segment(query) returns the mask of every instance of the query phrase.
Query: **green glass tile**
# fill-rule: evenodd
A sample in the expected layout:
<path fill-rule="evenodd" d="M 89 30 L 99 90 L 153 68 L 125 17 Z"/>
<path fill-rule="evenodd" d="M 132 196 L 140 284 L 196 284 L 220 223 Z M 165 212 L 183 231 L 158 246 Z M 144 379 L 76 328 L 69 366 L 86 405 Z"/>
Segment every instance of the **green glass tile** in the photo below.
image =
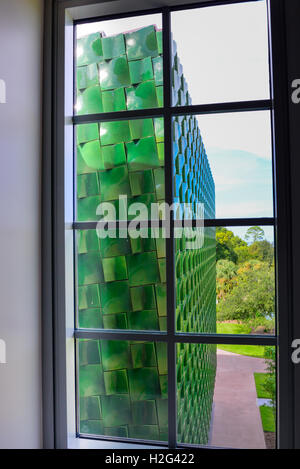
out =
<path fill-rule="evenodd" d="M 79 379 L 80 397 L 84 397 L 96 395 L 99 395 L 105 392 L 104 382 L 102 369 L 100 364 L 92 365 L 81 366 L 79 372 Z"/>
<path fill-rule="evenodd" d="M 95 85 L 99 85 L 99 79 L 98 68 L 96 64 L 91 64 L 86 67 L 86 78 L 87 88 L 92 86 Z"/>
<path fill-rule="evenodd" d="M 158 364 L 159 374 L 163 375 L 167 374 L 167 344 L 162 342 L 158 342 L 155 344 L 157 357 Z"/>
<path fill-rule="evenodd" d="M 155 135 L 156 141 L 160 143 L 164 141 L 164 119 L 162 118 L 155 118 L 154 121 Z"/>
<path fill-rule="evenodd" d="M 131 399 L 134 401 L 140 401 L 148 399 L 154 399 L 160 396 L 160 387 L 159 382 L 158 373 L 156 368 L 140 368 L 128 370 L 129 386 Z"/>
<path fill-rule="evenodd" d="M 162 36 L 162 32 L 161 30 L 156 32 L 158 47 L 158 53 L 161 54 L 163 53 L 163 43 Z"/>
<path fill-rule="evenodd" d="M 90 396 L 88 397 L 84 397 L 80 398 L 80 419 L 83 420 L 99 420 L 101 417 L 100 400 L 98 396 Z"/>
<path fill-rule="evenodd" d="M 107 37 L 103 37 L 102 39 L 102 43 L 104 59 L 112 59 L 125 54 L 125 46 L 124 35 L 122 34 L 118 34 L 118 35 Z"/>
<path fill-rule="evenodd" d="M 131 367 L 131 360 L 129 343 L 127 341 L 113 340 L 101 340 L 101 351 L 103 367 L 104 371 L 110 371 L 122 369 Z"/>
<path fill-rule="evenodd" d="M 161 166 L 164 166 L 164 143 L 157 143 L 158 156 L 160 163 Z"/>
<path fill-rule="evenodd" d="M 97 84 L 86 89 L 79 96 L 78 94 L 76 110 L 78 115 L 90 114 L 103 113 L 103 108 L 102 99 L 100 87 Z"/>
<path fill-rule="evenodd" d="M 101 302 L 104 315 L 105 314 L 114 314 L 123 312 L 127 312 L 131 310 L 131 303 L 130 298 L 129 287 L 127 282 L 113 282 L 101 286 Z"/>
<path fill-rule="evenodd" d="M 136 330 L 159 330 L 159 324 L 157 312 L 156 310 L 146 310 L 142 311 L 137 311 L 128 313 L 128 319 L 129 329 Z"/>
<path fill-rule="evenodd" d="M 101 396 L 101 402 L 103 421 L 104 425 L 108 427 L 113 426 L 126 425 L 131 419 L 131 413 L 130 402 L 129 397 L 123 396 Z"/>
<path fill-rule="evenodd" d="M 151 211 L 151 205 L 156 202 L 156 199 L 155 194 L 150 193 L 148 194 L 143 194 L 139 196 L 134 197 L 131 201 L 133 203 L 140 203 L 146 206 L 149 215 L 150 217 Z M 150 250 L 144 247 L 148 244 L 152 244 L 154 240 L 150 239 L 152 238 L 150 237 L 143 239 L 144 248 L 143 250 L 145 251 Z M 135 215 L 128 215 L 128 220 L 133 220 L 135 217 Z M 154 247 L 150 249 L 151 250 L 156 248 Z M 141 229 L 141 232 L 143 232 L 143 229 Z"/>
<path fill-rule="evenodd" d="M 153 119 L 135 119 L 137 120 L 133 120 L 129 121 L 129 124 L 132 140 L 141 139 L 141 138 L 150 137 L 154 135 L 154 132 Z"/>
<path fill-rule="evenodd" d="M 77 139 L 77 143 L 80 144 L 92 141 L 93 140 L 98 140 L 99 138 L 99 128 L 97 123 L 92 123 L 90 124 L 82 124 L 77 126 L 76 129 Z"/>
<path fill-rule="evenodd" d="M 160 316 L 159 319 L 159 330 L 162 331 L 166 331 L 167 329 L 167 318 L 165 315 L 164 317 Z"/>
<path fill-rule="evenodd" d="M 120 88 L 109 91 L 103 91 L 102 94 L 103 112 L 113 112 L 126 110 L 126 102 L 124 88 Z"/>
<path fill-rule="evenodd" d="M 137 84 L 145 81 L 152 80 L 154 79 L 152 61 L 151 62 L 151 57 L 147 57 L 144 59 L 132 61 L 129 62 L 129 70 L 131 82 L 131 84 Z"/>
<path fill-rule="evenodd" d="M 136 343 L 131 345 L 131 349 L 132 363 L 134 369 L 146 367 L 154 367 L 157 365 L 155 351 L 153 343 Z"/>
<path fill-rule="evenodd" d="M 78 318 L 79 328 L 88 329 L 94 329 L 103 328 L 103 323 L 102 316 L 100 308 L 94 308 L 92 309 L 80 310 L 78 314 Z"/>
<path fill-rule="evenodd" d="M 139 84 L 139 85 L 127 88 L 126 89 L 127 105 L 127 109 L 130 110 L 145 109 L 154 108 L 158 107 L 158 97 L 156 92 L 155 81 L 148 81 Z"/>
<path fill-rule="evenodd" d="M 146 170 L 148 171 L 139 172 L 135 172 L 129 173 L 130 184 L 131 188 L 131 192 L 133 196 L 141 195 L 146 193 L 150 193 L 154 192 L 154 185 L 153 174 L 151 170 Z"/>
<path fill-rule="evenodd" d="M 102 147 L 102 159 L 103 167 L 100 169 L 111 169 L 117 166 L 124 165 L 126 162 L 126 157 L 125 148 L 123 143 L 121 143 L 114 145 L 110 145 Z"/>
<path fill-rule="evenodd" d="M 156 168 L 160 166 L 160 162 L 158 153 L 158 149 L 154 137 L 148 137 L 140 140 L 136 143 L 132 142 L 126 143 L 127 157 L 129 170 L 134 171 Z"/>
<path fill-rule="evenodd" d="M 127 279 L 127 268 L 125 256 L 122 256 L 118 257 L 106 258 L 102 260 L 103 269 L 105 282 L 112 282 L 118 280 L 123 280 Z"/>
<path fill-rule="evenodd" d="M 132 137 L 131 136 L 129 125 L 128 121 L 116 121 L 114 122 L 102 122 L 100 125 L 100 140 L 102 146 L 116 144 L 130 141 Z"/>
<path fill-rule="evenodd" d="M 160 276 L 160 281 L 163 283 L 167 282 L 166 281 L 166 259 L 159 259 L 158 261 Z"/>
<path fill-rule="evenodd" d="M 96 173 L 77 175 L 77 194 L 78 198 L 81 198 L 95 195 L 99 194 L 100 190 L 99 185 L 98 176 Z"/>
<path fill-rule="evenodd" d="M 85 254 L 78 254 L 78 285 L 85 285 L 104 282 L 104 277 L 102 265 L 99 253 L 94 252 L 90 252 Z"/>
<path fill-rule="evenodd" d="M 82 146 L 78 145 L 80 146 L 77 146 L 77 165 L 76 163 L 77 169 L 77 174 L 84 174 L 91 173 L 95 172 L 95 169 L 88 166 L 84 160 L 82 154 Z"/>
<path fill-rule="evenodd" d="M 128 430 L 127 426 L 118 426 L 114 427 L 108 427 L 104 428 L 104 432 L 103 434 L 107 436 L 123 438 L 128 438 Z"/>
<path fill-rule="evenodd" d="M 157 400 L 157 407 L 159 426 L 161 427 L 168 426 L 168 400 L 166 399 L 160 399 L 162 400 Z"/>
<path fill-rule="evenodd" d="M 160 169 L 155 169 L 153 173 L 154 173 L 155 187 L 156 195 L 158 200 L 164 200 L 165 198 L 165 173 L 163 168 L 158 168 Z"/>
<path fill-rule="evenodd" d="M 81 155 L 83 159 L 85 164 L 90 168 L 94 169 L 102 169 L 101 151 L 100 144 L 99 140 L 95 140 L 84 144 L 81 148 Z"/>
<path fill-rule="evenodd" d="M 156 296 L 158 312 L 159 316 L 166 316 L 167 312 L 166 311 L 166 285 L 160 284 L 158 286 L 157 284 L 155 288 L 156 292 Z"/>
<path fill-rule="evenodd" d="M 151 252 L 144 252 L 146 253 L 137 254 L 127 257 L 127 262 L 129 278 L 129 282 L 130 286 L 137 286 L 159 282 L 159 275 L 157 259 L 155 253 Z"/>
<path fill-rule="evenodd" d="M 79 230 L 77 233 L 77 250 L 79 254 L 87 253 L 88 252 L 99 251 L 100 249 L 100 241 L 97 235 L 97 234 L 96 230 Z"/>
<path fill-rule="evenodd" d="M 127 166 L 121 166 L 99 174 L 100 183 L 101 187 L 101 200 L 106 201 L 118 199 L 120 195 L 124 195 L 131 196 L 131 192 L 129 180 L 129 176 Z"/>
<path fill-rule="evenodd" d="M 101 255 L 103 258 L 124 255 L 131 253 L 130 241 L 129 241 L 128 237 L 124 238 L 119 238 L 119 232 L 117 232 L 117 237 L 115 238 L 109 238 L 109 237 L 102 239 L 100 244 L 101 248 Z"/>
<path fill-rule="evenodd" d="M 121 56 L 110 61 L 99 63 L 99 73 L 101 90 L 111 90 L 122 87 L 130 85 L 130 79 L 129 72 L 128 63 L 125 56 Z"/>
<path fill-rule="evenodd" d="M 144 58 L 150 56 L 154 57 L 154 56 L 158 55 L 158 47 L 155 29 L 154 26 L 149 26 L 126 34 L 125 37 L 128 60 L 135 60 Z"/>
<path fill-rule="evenodd" d="M 80 421 L 80 431 L 82 434 L 97 435 L 102 435 L 104 431 L 103 421 L 99 420 L 89 420 L 87 421 Z"/>
<path fill-rule="evenodd" d="M 167 375 L 160 375 L 159 378 L 160 382 L 161 396 L 162 398 L 167 399 L 168 397 L 168 379 Z"/>
<path fill-rule="evenodd" d="M 155 308 L 156 306 L 154 287 L 150 285 L 146 286 L 140 287 L 134 287 L 130 289 L 131 298 L 133 310 L 134 311 L 150 310 Z"/>
<path fill-rule="evenodd" d="M 144 425 L 156 425 L 157 423 L 157 417 L 155 401 L 154 400 L 152 400 L 147 401 L 141 401 L 133 402 L 132 407 L 132 414 L 133 424 L 137 425 L 143 422 Z"/>
<path fill-rule="evenodd" d="M 128 326 L 126 313 L 117 313 L 119 314 L 104 315 L 103 318 L 103 328 L 106 329 L 128 329 Z"/>
<path fill-rule="evenodd" d="M 87 340 L 83 339 L 81 340 L 80 340 L 78 345 L 79 349 L 79 361 L 81 366 L 91 364 L 100 364 L 101 362 L 99 350 L 99 342 L 95 340 Z"/>
<path fill-rule="evenodd" d="M 157 97 L 158 107 L 163 107 L 164 99 L 163 90 L 163 86 L 157 86 L 156 89 L 156 93 Z"/>
<path fill-rule="evenodd" d="M 95 33 L 90 35 L 83 38 L 78 39 L 77 44 L 77 67 L 81 66 L 99 62 L 99 61 L 103 60 L 103 54 L 101 38 L 99 33 Z"/>
<path fill-rule="evenodd" d="M 123 394 L 129 393 L 128 392 L 128 384 L 127 371 L 125 370 L 118 370 L 116 371 L 112 371 L 104 372 L 104 380 L 106 392 L 106 395 Z"/>
<path fill-rule="evenodd" d="M 86 71 L 86 67 L 78 67 L 77 70 L 77 88 L 78 90 L 82 90 L 86 88 L 87 86 L 87 80 Z"/>
<path fill-rule="evenodd" d="M 88 285 L 86 286 L 78 287 L 78 305 L 79 309 L 97 308 L 100 307 L 100 301 L 99 286 L 97 285 Z"/>
<path fill-rule="evenodd" d="M 156 86 L 161 85 L 163 85 L 163 61 L 162 57 L 156 57 L 152 59 L 154 73 L 154 77 Z"/>
<path fill-rule="evenodd" d="M 129 436 L 130 438 L 141 439 L 157 441 L 159 437 L 158 425 L 148 425 L 144 424 L 142 425 L 129 425 Z"/>

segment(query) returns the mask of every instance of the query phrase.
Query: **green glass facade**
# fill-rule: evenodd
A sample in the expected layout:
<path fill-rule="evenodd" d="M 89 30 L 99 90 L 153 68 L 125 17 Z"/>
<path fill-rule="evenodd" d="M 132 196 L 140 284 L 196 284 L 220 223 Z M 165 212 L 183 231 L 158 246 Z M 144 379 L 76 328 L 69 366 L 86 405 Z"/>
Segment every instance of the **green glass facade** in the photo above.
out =
<path fill-rule="evenodd" d="M 167 441 L 167 348 L 163 343 L 83 340 L 78 343 L 79 363 L 80 433 Z M 166 259 L 165 240 L 161 238 L 99 238 L 95 230 L 78 230 L 77 235 L 77 315 L 78 327 L 87 329 L 92 328 L 167 331 L 166 297 Z M 162 118 L 104 122 L 78 125 L 76 129 L 77 147 L 77 221 L 97 221 L 96 209 L 101 202 L 110 202 L 119 211 L 119 196 L 127 195 L 128 203 L 142 202 L 150 209 L 151 203 L 165 200 L 164 145 L 164 122 Z M 77 75 L 77 114 L 88 114 L 160 107 L 163 103 L 162 33 L 152 26 L 109 38 L 97 33 L 78 40 Z M 203 246 L 188 250 L 185 237 L 176 240 L 176 327 L 179 332 L 216 332 L 215 267 L 216 253 L 214 228 L 206 228 Z M 216 365 L 216 351 L 214 346 L 206 345 L 177 345 L 177 372 L 178 442 L 208 444 Z M 175 197 L 174 202 L 191 203 L 195 214 L 197 202 L 204 203 L 205 218 L 215 218 L 214 184 L 196 117 L 178 116 L 173 120 L 173 158 Z M 183 105 L 191 102 L 174 43 L 172 69 L 173 79 L 173 105 Z"/>

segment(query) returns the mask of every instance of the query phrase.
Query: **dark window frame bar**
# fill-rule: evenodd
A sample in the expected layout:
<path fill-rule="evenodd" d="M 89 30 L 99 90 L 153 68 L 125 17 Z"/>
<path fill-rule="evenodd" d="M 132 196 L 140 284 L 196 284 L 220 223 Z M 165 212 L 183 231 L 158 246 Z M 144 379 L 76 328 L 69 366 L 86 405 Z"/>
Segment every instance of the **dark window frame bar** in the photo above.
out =
<path fill-rule="evenodd" d="M 64 40 L 65 14 L 70 7 L 99 3 L 94 0 L 67 1 L 61 0 L 46 0 L 46 17 L 45 50 L 47 54 L 43 68 L 48 71 L 44 92 L 45 105 L 44 112 L 44 134 L 43 149 L 44 153 L 43 176 L 44 185 L 43 246 L 43 332 L 43 388 L 46 392 L 43 403 L 44 415 L 44 447 L 67 447 L 66 429 L 67 425 L 66 392 L 66 377 L 64 313 L 64 251 L 62 240 L 62 235 L 68 224 L 70 229 L 75 229 L 71 225 L 64 222 L 63 196 L 63 160 L 61 156 L 64 138 L 64 119 L 63 115 L 64 89 L 64 62 L 65 56 L 63 48 Z M 278 205 L 275 218 L 276 237 L 279 233 L 280 246 L 278 258 L 281 266 L 278 272 L 280 289 L 279 308 L 289 313 L 286 318 L 281 317 L 280 328 L 279 346 L 284 352 L 279 360 L 283 371 L 280 376 L 281 394 L 286 397 L 279 400 L 284 403 L 279 410 L 280 416 L 280 448 L 294 447 L 294 434 L 292 424 L 295 420 L 293 397 L 293 368 L 289 356 L 291 332 L 291 302 L 288 282 L 291 277 L 290 250 L 287 259 L 285 248 L 290 243 L 290 213 L 286 211 L 286 206 L 290 207 L 290 196 L 288 184 L 289 172 L 285 165 L 285 148 L 288 148 L 288 116 L 287 105 L 285 101 L 286 93 L 282 91 L 287 85 L 287 74 L 284 19 L 284 0 L 266 0 L 271 11 L 269 25 L 276 34 L 269 44 L 275 48 L 270 54 L 274 72 L 273 85 L 275 100 L 270 100 L 266 110 L 271 108 L 273 115 L 273 128 L 276 152 L 279 156 L 274 172 L 280 180 L 280 194 L 274 200 Z M 166 7 L 169 12 L 203 7 L 257 1 L 255 0 L 222 0 L 196 4 Z M 130 12 L 123 17 L 151 14 L 149 9 L 138 12 Z M 49 257 L 49 249 L 53 247 L 53 261 Z M 53 346 L 53 366 L 49 361 Z M 174 108 L 176 113 L 182 114 L 182 108 Z M 52 142 L 47 138 L 51 130 L 53 137 Z M 53 153 L 52 174 L 49 164 Z M 74 20 L 73 25 L 88 20 Z M 52 294 L 48 280 L 52 277 Z M 53 190 L 53 205 L 49 206 Z M 50 299 L 50 295 L 53 300 L 53 315 Z M 52 324 L 54 332 L 52 337 L 50 333 Z M 279 196 L 288 197 L 284 202 Z M 87 21 L 95 21 L 95 16 Z M 186 445 L 177 445 L 177 447 L 186 447 Z M 53 375 L 47 371 L 51 368 Z M 114 112 L 113 121 L 117 117 Z M 161 12 L 164 8 L 157 9 Z"/>

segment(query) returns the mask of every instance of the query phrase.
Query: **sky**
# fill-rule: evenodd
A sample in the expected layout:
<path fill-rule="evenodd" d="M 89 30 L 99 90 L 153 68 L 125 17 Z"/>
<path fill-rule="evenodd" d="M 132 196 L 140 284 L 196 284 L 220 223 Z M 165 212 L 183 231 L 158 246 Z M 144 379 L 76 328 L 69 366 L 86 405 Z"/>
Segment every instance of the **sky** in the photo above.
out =
<path fill-rule="evenodd" d="M 177 49 L 193 104 L 201 104 L 269 98 L 268 39 L 266 6 L 265 1 L 250 3 L 210 7 L 177 12 L 172 13 L 172 33 L 177 45 Z M 197 116 L 202 136 L 216 186 L 216 218 L 254 217 L 273 217 L 272 184 L 272 156 L 270 115 L 267 111 L 251 112 Z M 104 31 L 107 36 L 125 32 L 153 24 L 158 28 L 162 27 L 161 15 L 147 15 L 136 18 L 129 18 L 86 24 L 77 26 L 77 38 L 98 31 Z M 266 239 L 273 242 L 273 228 L 264 227 Z M 247 228 L 231 228 L 235 233 L 243 237 Z"/>

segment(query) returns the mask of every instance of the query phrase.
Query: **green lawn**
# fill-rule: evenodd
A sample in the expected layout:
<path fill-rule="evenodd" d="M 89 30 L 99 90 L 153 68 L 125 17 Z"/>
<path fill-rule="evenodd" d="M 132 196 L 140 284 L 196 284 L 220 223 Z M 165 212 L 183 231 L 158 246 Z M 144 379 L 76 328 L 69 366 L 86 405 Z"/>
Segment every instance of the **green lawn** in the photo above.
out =
<path fill-rule="evenodd" d="M 227 345 L 219 344 L 218 348 L 222 350 L 246 356 L 254 357 L 259 358 L 264 358 L 264 352 L 265 346 L 239 345 Z M 217 323 L 217 333 L 222 334 L 249 334 L 251 331 L 251 327 L 246 324 L 226 323 Z"/>
<path fill-rule="evenodd" d="M 276 425 L 274 413 L 272 408 L 267 406 L 260 406 L 260 411 L 262 422 L 262 424 L 264 432 L 275 432 L 276 430 Z"/>

